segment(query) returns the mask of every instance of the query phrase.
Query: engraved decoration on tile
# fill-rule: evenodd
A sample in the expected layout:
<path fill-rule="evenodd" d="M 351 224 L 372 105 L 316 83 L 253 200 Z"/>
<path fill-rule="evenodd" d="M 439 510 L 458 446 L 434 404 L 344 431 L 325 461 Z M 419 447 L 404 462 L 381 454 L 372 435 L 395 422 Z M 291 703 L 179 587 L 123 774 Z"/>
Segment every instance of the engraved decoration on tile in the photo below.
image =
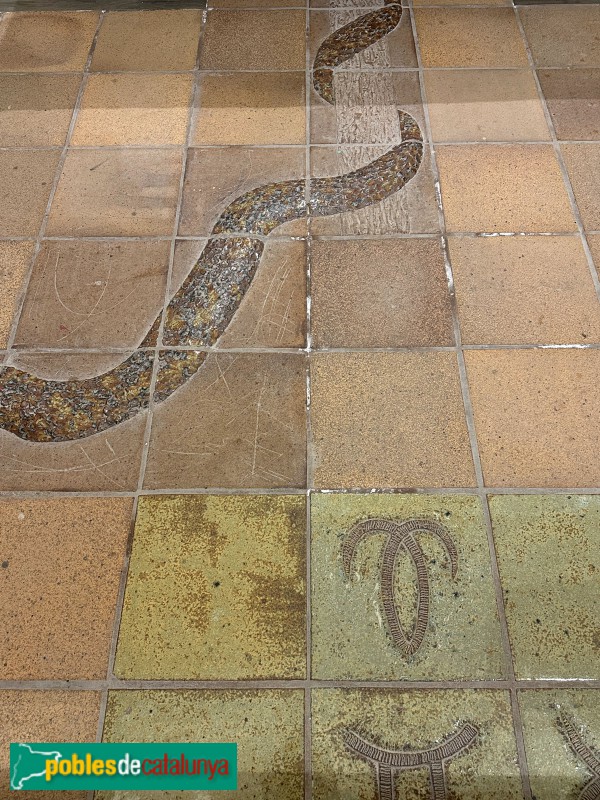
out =
<path fill-rule="evenodd" d="M 450 561 L 452 579 L 456 577 L 458 566 L 458 554 L 454 543 L 447 529 L 437 521 L 429 519 L 411 519 L 403 521 L 397 521 L 386 519 L 367 519 L 355 525 L 343 540 L 342 547 L 342 562 L 346 579 L 351 580 L 353 563 L 357 549 L 362 540 L 371 535 L 385 534 L 386 538 L 380 566 L 380 596 L 386 622 L 393 643 L 406 659 L 414 655 L 422 645 L 428 627 L 430 606 L 430 591 L 426 557 L 415 535 L 419 533 L 431 533 L 443 543 Z M 398 560 L 402 551 L 408 554 L 415 568 L 417 593 L 416 616 L 413 631 L 409 635 L 404 630 L 399 617 L 395 596 L 396 575 Z"/>
<path fill-rule="evenodd" d="M 137 350 L 113 370 L 89 379 L 47 380 L 9 365 L 0 372 L 0 427 L 25 440 L 37 442 L 62 442 L 90 436 L 123 422 L 149 407 L 151 396 L 155 403 L 164 401 L 200 369 L 208 354 L 202 349 L 214 346 L 233 318 L 259 266 L 268 234 L 280 225 L 293 219 L 341 214 L 375 204 L 398 192 L 417 173 L 423 157 L 422 135 L 416 120 L 399 110 L 400 143 L 365 166 L 342 175 L 311 179 L 309 187 L 304 180 L 291 180 L 259 186 L 239 196 L 220 214 L 202 254 L 162 314 L 156 319 Z M 382 38 L 397 26 L 404 12 L 399 4 L 390 3 L 338 29 L 323 41 L 315 57 L 313 79 L 315 89 L 328 103 L 334 103 L 333 75 L 336 67 Z M 162 346 L 171 348 L 184 347 L 188 350 L 160 350 Z"/>
<path fill-rule="evenodd" d="M 395 750 L 380 746 L 351 729 L 344 730 L 342 734 L 345 745 L 352 755 L 367 762 L 373 767 L 376 779 L 378 800 L 395 800 L 397 796 L 395 790 L 395 775 L 403 770 L 427 769 L 429 773 L 431 800 L 447 800 L 448 796 L 445 769 L 449 761 L 465 754 L 478 743 L 479 729 L 471 722 L 457 723 L 455 731 L 442 738 L 440 742 L 423 749 L 411 749 L 407 747 Z"/>
<path fill-rule="evenodd" d="M 575 758 L 584 763 L 587 769 L 592 776 L 588 782 L 584 785 L 578 795 L 579 800 L 600 800 L 600 753 L 586 741 L 585 732 L 572 715 L 568 714 L 559 706 L 555 706 L 558 713 L 556 722 L 559 730 L 563 736 L 568 747 Z"/>

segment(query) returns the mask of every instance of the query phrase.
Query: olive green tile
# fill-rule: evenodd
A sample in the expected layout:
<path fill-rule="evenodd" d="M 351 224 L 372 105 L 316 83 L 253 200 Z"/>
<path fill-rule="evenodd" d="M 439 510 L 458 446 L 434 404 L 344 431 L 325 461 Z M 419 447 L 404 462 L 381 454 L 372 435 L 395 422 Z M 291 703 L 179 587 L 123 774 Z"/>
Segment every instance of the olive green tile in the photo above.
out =
<path fill-rule="evenodd" d="M 417 680 L 490 679 L 503 677 L 503 654 L 486 531 L 480 502 L 476 497 L 455 495 L 382 495 L 327 494 L 313 496 L 311 507 L 312 553 L 312 677 L 319 679 L 408 679 Z M 414 540 L 424 553 L 430 596 L 429 614 L 421 615 L 427 626 L 422 643 L 413 655 L 406 655 L 391 635 L 380 590 L 383 566 L 383 551 L 390 539 L 382 532 L 362 541 L 355 550 L 349 579 L 345 575 L 342 553 L 350 531 L 358 523 L 370 519 L 392 520 L 399 523 L 417 519 L 434 521 L 444 528 L 456 549 L 458 566 L 453 579 L 449 552 L 435 533 L 420 531 L 414 535 Z M 416 626 L 417 583 L 414 563 L 403 548 L 395 559 L 394 604 L 404 632 L 410 638 Z"/>
<path fill-rule="evenodd" d="M 217 793 L 224 800 L 233 796 L 238 800 L 304 800 L 303 780 L 304 696 L 301 690 L 212 690 L 208 691 L 114 691 L 109 694 L 103 741 L 118 742 L 238 742 L 238 791 Z M 188 798 L 209 800 L 215 796 L 212 792 L 159 792 L 144 791 L 144 800 L 184 800 Z M 132 798 L 132 792 L 96 793 L 97 800 L 123 800 Z"/>
<path fill-rule="evenodd" d="M 115 672 L 123 678 L 202 679 L 300 678 L 305 676 L 305 498 L 300 496 L 254 496 L 177 496 L 143 497 L 139 505 L 121 625 Z"/>
<path fill-rule="evenodd" d="M 517 677 L 522 679 L 545 678 L 600 678 L 600 595 L 598 591 L 598 576 L 600 572 L 600 497 L 581 495 L 499 496 L 491 498 L 490 507 L 511 642 Z"/>
<path fill-rule="evenodd" d="M 593 794 L 584 795 L 583 790 L 592 778 L 598 778 L 598 764 L 600 749 L 600 690 L 572 689 L 545 690 L 521 690 L 519 697 L 529 775 L 533 796 L 542 800 L 562 800 L 566 798 L 592 798 Z M 596 763 L 594 770 L 590 769 L 589 756 L 595 753 Z"/>
<path fill-rule="evenodd" d="M 447 690 L 415 691 L 367 689 L 319 689 L 312 692 L 312 748 L 313 800 L 384 800 L 388 798 L 460 798 L 464 800 L 515 800 L 523 797 L 517 759 L 509 697 L 507 692 L 482 690 Z M 347 743 L 354 742 L 359 749 L 364 749 L 351 732 L 378 748 L 412 754 L 411 769 L 392 767 L 392 779 L 396 789 L 377 791 L 374 760 L 362 758 Z M 438 762 L 437 794 L 433 794 L 429 766 L 422 763 L 433 756 L 424 753 L 420 758 L 414 751 L 432 750 L 454 735 L 460 739 L 447 743 L 446 751 L 457 751 L 443 762 Z M 376 756 L 372 748 L 369 755 Z"/>

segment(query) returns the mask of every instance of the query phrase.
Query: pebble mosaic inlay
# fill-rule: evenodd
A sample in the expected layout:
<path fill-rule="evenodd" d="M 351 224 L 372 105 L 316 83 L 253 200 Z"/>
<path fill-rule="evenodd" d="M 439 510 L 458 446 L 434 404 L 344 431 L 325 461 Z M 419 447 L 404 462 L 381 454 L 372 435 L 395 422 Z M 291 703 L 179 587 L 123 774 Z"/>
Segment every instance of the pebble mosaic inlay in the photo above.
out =
<path fill-rule="evenodd" d="M 583 763 L 592 777 L 583 787 L 578 796 L 580 800 L 598 800 L 600 796 L 600 753 L 587 743 L 584 732 L 574 718 L 568 714 L 563 709 L 558 708 L 557 726 L 564 738 L 567 745 L 575 757 Z"/>

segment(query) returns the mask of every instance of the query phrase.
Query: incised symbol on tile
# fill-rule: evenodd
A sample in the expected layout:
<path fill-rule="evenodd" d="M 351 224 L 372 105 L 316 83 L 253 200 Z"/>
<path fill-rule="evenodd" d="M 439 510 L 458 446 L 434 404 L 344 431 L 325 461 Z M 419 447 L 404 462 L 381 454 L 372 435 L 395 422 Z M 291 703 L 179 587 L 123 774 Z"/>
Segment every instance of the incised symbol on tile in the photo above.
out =
<path fill-rule="evenodd" d="M 576 722 L 574 718 L 559 707 L 558 708 L 557 726 L 573 755 L 583 762 L 592 776 L 582 789 L 578 795 L 580 800 L 600 800 L 600 753 L 585 741 L 581 728 Z"/>

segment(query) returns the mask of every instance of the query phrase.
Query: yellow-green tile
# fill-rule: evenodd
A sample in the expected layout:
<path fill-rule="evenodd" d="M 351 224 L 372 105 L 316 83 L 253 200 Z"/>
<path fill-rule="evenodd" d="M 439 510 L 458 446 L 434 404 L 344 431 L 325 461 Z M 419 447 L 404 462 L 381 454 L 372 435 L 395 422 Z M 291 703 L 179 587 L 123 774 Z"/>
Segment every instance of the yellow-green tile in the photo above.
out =
<path fill-rule="evenodd" d="M 504 677 L 504 665 L 501 638 L 485 523 L 479 499 L 469 495 L 392 495 L 325 494 L 313 496 L 311 507 L 312 564 L 312 673 L 318 679 L 404 680 L 492 679 Z M 456 548 L 458 568 L 453 579 L 448 552 L 437 536 L 427 532 L 416 532 L 413 537 L 424 553 L 429 579 L 430 602 L 427 627 L 423 641 L 414 655 L 406 656 L 391 637 L 380 592 L 383 551 L 387 540 L 385 533 L 371 535 L 360 543 L 355 551 L 350 578 L 346 578 L 342 557 L 342 547 L 354 525 L 366 519 L 394 520 L 399 523 L 415 519 L 433 520 L 445 528 Z M 406 551 L 400 548 L 396 563 L 394 600 L 403 629 L 410 636 L 416 621 L 416 569 Z"/>
<path fill-rule="evenodd" d="M 302 678 L 305 674 L 305 498 L 300 496 L 188 496 L 143 496 L 139 505 L 119 638 L 115 671 L 120 677 L 155 679 L 203 679 Z"/>
<path fill-rule="evenodd" d="M 517 677 L 523 679 L 546 678 L 600 678 L 600 594 L 598 590 L 598 577 L 600 573 L 600 497 L 581 495 L 529 495 L 525 496 L 499 496 L 491 498 L 490 507 L 512 649 Z"/>

